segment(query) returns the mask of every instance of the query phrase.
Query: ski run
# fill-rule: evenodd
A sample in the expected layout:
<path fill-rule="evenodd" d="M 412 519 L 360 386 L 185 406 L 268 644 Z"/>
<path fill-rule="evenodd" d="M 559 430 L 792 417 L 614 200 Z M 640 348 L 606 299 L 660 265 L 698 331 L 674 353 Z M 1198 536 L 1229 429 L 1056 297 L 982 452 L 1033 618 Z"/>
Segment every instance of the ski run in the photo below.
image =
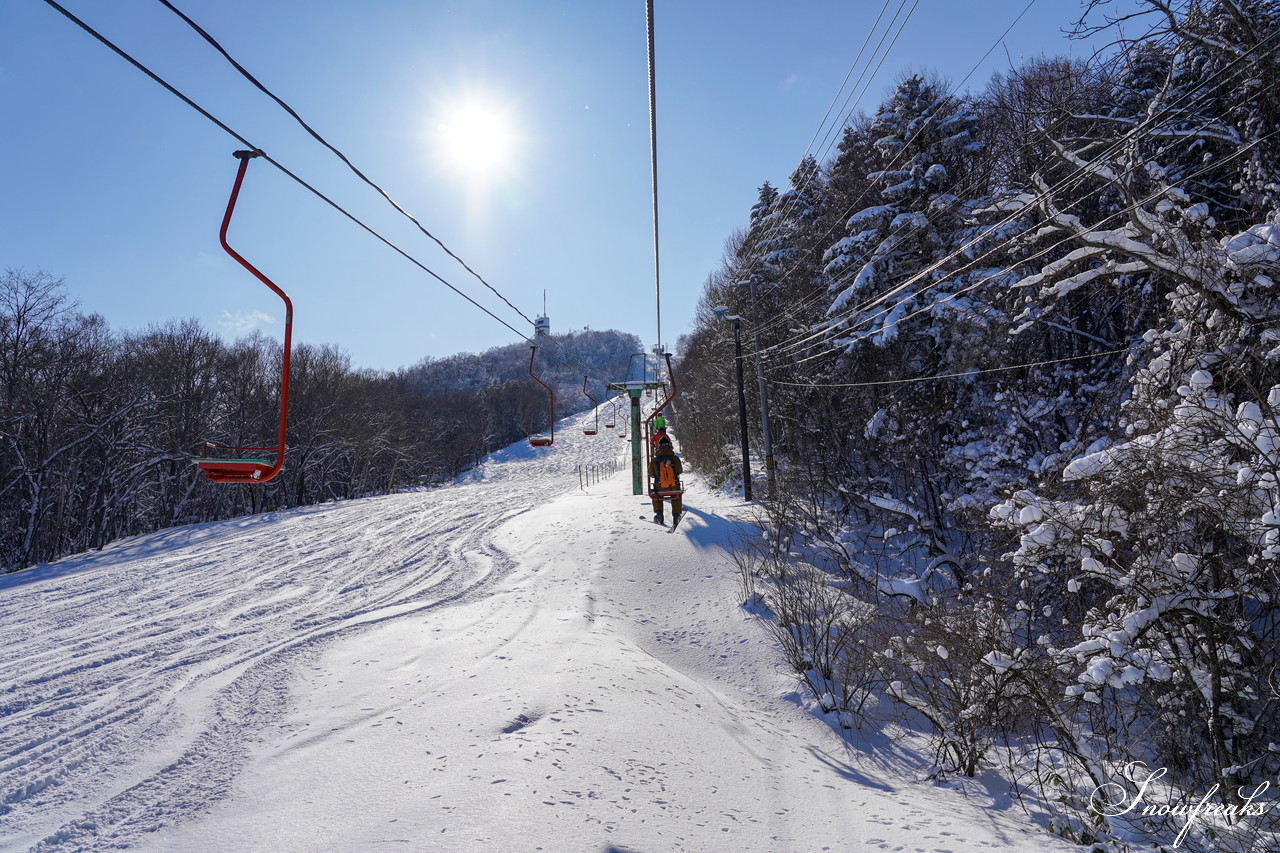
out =
<path fill-rule="evenodd" d="M 687 474 L 686 515 L 673 535 L 636 517 L 651 512 L 646 497 L 632 495 L 628 471 L 580 489 L 575 467 L 621 458 L 628 448 L 613 432 L 586 438 L 566 420 L 549 449 L 510 446 L 453 485 L 162 531 L 0 578 L 0 850 L 9 851 L 588 851 L 592 853 L 891 851 L 942 853 L 1078 850 L 1032 824 L 993 775 L 946 786 L 915 777 L 927 761 L 907 731 L 843 732 L 823 716 L 776 659 L 765 624 L 741 605 L 738 570 L 724 548 L 746 523 L 747 507 Z"/>

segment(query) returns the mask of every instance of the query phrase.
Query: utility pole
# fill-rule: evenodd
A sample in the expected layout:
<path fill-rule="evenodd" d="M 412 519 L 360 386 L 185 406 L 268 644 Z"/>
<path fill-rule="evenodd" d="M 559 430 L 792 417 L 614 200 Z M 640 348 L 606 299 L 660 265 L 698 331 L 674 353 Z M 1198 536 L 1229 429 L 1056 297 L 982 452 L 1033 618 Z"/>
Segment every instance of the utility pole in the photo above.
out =
<path fill-rule="evenodd" d="M 766 474 L 769 499 L 776 498 L 776 482 L 767 390 L 763 367 L 763 358 L 759 336 L 760 320 L 756 285 L 757 277 L 753 272 L 748 279 L 753 315 L 753 333 L 756 356 L 755 362 L 760 400 L 762 421 L 762 435 L 764 447 Z"/>

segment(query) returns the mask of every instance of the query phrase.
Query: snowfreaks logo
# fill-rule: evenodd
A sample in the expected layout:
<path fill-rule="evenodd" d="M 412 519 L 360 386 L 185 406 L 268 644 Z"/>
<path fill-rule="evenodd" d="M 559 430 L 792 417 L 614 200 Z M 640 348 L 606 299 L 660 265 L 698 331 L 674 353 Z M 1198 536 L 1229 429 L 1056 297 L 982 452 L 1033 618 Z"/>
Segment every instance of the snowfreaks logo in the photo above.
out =
<path fill-rule="evenodd" d="M 1277 803 L 1273 800 L 1256 802 L 1270 787 L 1270 782 L 1264 781 L 1251 790 L 1242 788 L 1237 791 L 1238 800 L 1228 804 L 1219 799 L 1223 788 L 1217 783 L 1202 796 L 1194 796 L 1171 802 L 1149 802 L 1159 792 L 1167 794 L 1157 782 L 1167 774 L 1166 767 L 1152 770 L 1140 761 L 1125 766 L 1124 777 L 1138 787 L 1132 796 L 1126 787 L 1118 783 L 1105 784 L 1095 788 L 1091 798 L 1091 806 L 1099 813 L 1110 818 L 1131 814 L 1147 817 L 1171 817 L 1181 819 L 1183 824 L 1172 846 L 1179 847 L 1196 822 L 1234 821 L 1240 818 L 1263 815 Z"/>

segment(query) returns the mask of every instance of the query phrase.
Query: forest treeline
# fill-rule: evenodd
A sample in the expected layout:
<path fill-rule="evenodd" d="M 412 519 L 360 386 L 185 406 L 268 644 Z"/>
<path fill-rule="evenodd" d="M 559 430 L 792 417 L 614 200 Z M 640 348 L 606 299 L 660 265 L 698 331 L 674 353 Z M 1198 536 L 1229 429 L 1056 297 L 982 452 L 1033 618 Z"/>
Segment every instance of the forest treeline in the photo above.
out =
<path fill-rule="evenodd" d="M 931 734 L 939 777 L 1006 763 L 1021 791 L 1038 791 L 1055 831 L 1101 848 L 1142 837 L 1173 843 L 1185 819 L 1128 813 L 1089 795 L 1134 796 L 1148 773 L 1167 771 L 1145 795 L 1152 806 L 1186 794 L 1245 807 L 1248 793 L 1280 777 L 1280 606 L 1280 217 L 1280 5 L 1272 0 L 1208 0 L 1175 4 L 1143 0 L 1120 27 L 1104 19 L 1112 4 L 1090 1 L 1078 30 L 1105 29 L 1114 47 L 1096 62 L 1037 58 L 963 97 L 929 75 L 906 75 L 874 113 L 850 120 L 828 159 L 804 158 L 783 189 L 765 183 L 706 286 L 693 330 L 680 344 L 682 449 L 699 468 L 732 482 L 740 462 L 733 326 L 717 314 L 740 318 L 746 373 L 764 372 L 778 475 L 777 496 L 764 500 L 763 534 L 738 549 L 748 595 L 766 610 L 789 663 L 841 725 L 903 715 Z M 1264 814 L 1200 820 L 1181 844 L 1208 849 L 1274 849 L 1276 809 Z M 758 460 L 763 436 L 756 381 L 748 381 L 750 432 Z"/>
<path fill-rule="evenodd" d="M 265 485 L 218 485 L 207 482 L 191 461 L 207 440 L 229 447 L 274 443 L 279 413 L 281 346 L 259 334 L 228 343 L 193 320 L 169 322 L 137 332 L 113 331 L 101 316 L 79 313 L 61 281 L 46 273 L 10 269 L 0 275 L 0 568 L 10 571 L 104 545 L 117 538 L 174 526 L 449 481 L 496 449 L 548 428 L 547 393 L 528 377 L 529 345 L 524 343 L 424 362 L 392 372 L 357 369 L 337 347 L 302 344 L 293 349 L 285 468 L 277 479 Z M 612 331 L 585 331 L 557 336 L 539 350 L 539 370 L 558 393 L 557 414 L 566 415 L 590 406 L 581 392 L 584 368 L 605 376 L 627 369 L 627 356 L 641 348 L 636 337 Z"/>

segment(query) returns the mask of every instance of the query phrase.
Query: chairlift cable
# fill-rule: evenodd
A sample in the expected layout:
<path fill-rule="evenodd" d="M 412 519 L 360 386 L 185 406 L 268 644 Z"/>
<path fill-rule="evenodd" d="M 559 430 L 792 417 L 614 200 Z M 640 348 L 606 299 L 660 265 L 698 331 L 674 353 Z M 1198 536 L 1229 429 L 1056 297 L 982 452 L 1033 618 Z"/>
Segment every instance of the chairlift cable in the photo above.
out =
<path fill-rule="evenodd" d="M 297 121 L 300 126 L 318 142 L 334 154 L 361 180 L 379 193 L 382 197 L 468 272 L 502 300 L 509 307 L 529 323 L 531 327 L 535 325 L 531 319 L 446 245 L 442 240 L 432 233 L 414 216 L 390 196 L 388 192 L 368 177 L 341 151 L 325 139 L 288 104 L 265 86 L 241 64 L 231 56 L 225 48 L 205 30 L 168 0 L 157 0 L 184 21 L 203 38 L 243 76 L 253 85 L 271 99 Z"/>
<path fill-rule="evenodd" d="M 48 5 L 113 52 L 251 151 L 257 152 L 260 157 L 298 184 L 456 294 L 525 341 L 532 343 L 534 339 L 522 332 L 481 304 L 323 193 L 203 107 L 126 51 L 54 0 L 44 0 Z M 549 336 L 543 336 L 542 340 L 548 341 L 580 369 L 582 365 L 560 343 Z M 553 353 L 546 353 L 566 367 L 575 366 Z M 587 370 L 588 375 L 607 385 L 607 381 Z"/>
<path fill-rule="evenodd" d="M 347 218 L 496 321 L 525 340 L 530 340 L 529 336 L 515 328 L 371 227 L 279 162 L 265 153 L 260 154 L 263 159 Z M 63 7 L 54 0 L 43 0 L 49 5 L 133 66 L 251 150 L 262 151 L 258 147 L 166 81 L 139 61 Z"/>
<path fill-rule="evenodd" d="M 659 348 L 665 350 L 661 329 L 661 298 L 660 275 L 658 182 L 657 128 L 656 117 L 656 80 L 654 34 L 654 9 L 653 0 L 646 0 L 646 32 L 648 67 L 648 88 L 652 201 L 655 302 L 657 341 Z"/>
<path fill-rule="evenodd" d="M 355 166 L 345 154 L 330 143 L 299 115 L 296 110 L 270 90 L 240 63 L 210 34 L 168 0 L 157 0 L 180 18 L 205 40 L 245 78 L 289 114 L 312 137 L 336 156 L 360 179 L 375 190 L 400 213 L 411 221 L 421 232 L 434 241 L 437 245 L 532 326 L 537 325 L 531 319 L 424 226 L 421 222 L 398 203 L 380 186 L 374 182 Z M 576 358 L 549 334 L 543 337 L 578 367 L 583 367 Z M 550 353 L 546 353 L 567 367 L 574 366 Z M 599 377 L 593 376 L 597 381 L 606 382 Z M 521 334 L 525 340 L 530 340 L 529 336 Z"/>

